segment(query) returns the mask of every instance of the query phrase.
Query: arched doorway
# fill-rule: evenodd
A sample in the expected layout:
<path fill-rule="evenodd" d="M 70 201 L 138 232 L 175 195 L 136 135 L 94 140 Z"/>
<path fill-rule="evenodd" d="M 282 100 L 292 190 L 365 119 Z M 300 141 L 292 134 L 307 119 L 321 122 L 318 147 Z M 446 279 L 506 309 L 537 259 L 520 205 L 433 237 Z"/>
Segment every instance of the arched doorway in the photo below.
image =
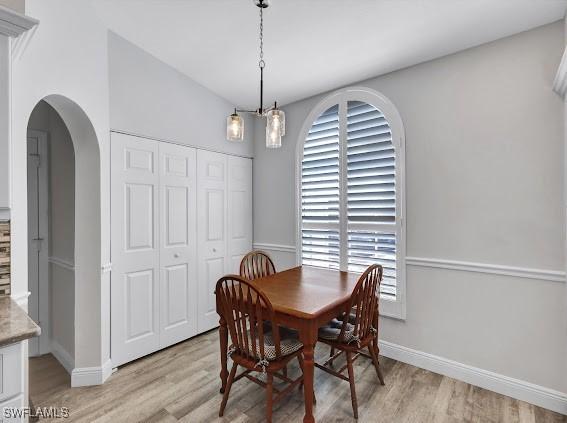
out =
<path fill-rule="evenodd" d="M 45 317 L 45 309 L 49 313 L 47 327 L 48 338 L 39 341 L 38 353 L 52 352 L 71 374 L 71 385 L 76 386 L 102 383 L 111 371 L 109 362 L 106 370 L 101 364 L 103 360 L 102 342 L 103 332 L 101 267 L 101 163 L 98 139 L 90 119 L 78 104 L 66 97 L 59 95 L 48 95 L 38 102 L 28 122 L 28 137 L 32 154 L 38 153 L 42 137 L 48 145 L 42 149 L 48 154 L 44 162 L 49 170 L 40 172 L 39 177 L 47 177 L 47 205 L 46 209 L 48 230 L 43 232 L 49 237 L 46 245 L 50 280 L 47 288 L 39 281 L 34 300 L 33 260 L 28 262 L 29 287 L 32 294 L 30 298 L 30 308 L 38 306 L 40 320 Z M 28 230 L 32 219 L 34 196 L 28 196 Z M 34 175 L 33 171 L 28 171 L 28 190 L 34 186 L 29 177 Z M 31 250 L 34 243 L 31 231 L 28 242 Z M 50 294 L 48 302 L 43 296 Z M 44 128 L 37 127 L 40 123 Z"/>
<path fill-rule="evenodd" d="M 28 309 L 29 315 L 43 328 L 40 337 L 29 341 L 29 356 L 37 356 L 51 352 L 70 373 L 74 367 L 74 358 L 75 264 L 74 248 L 75 216 L 75 163 L 73 143 L 67 127 L 58 113 L 46 102 L 42 100 L 36 105 L 29 119 L 27 135 L 28 237 L 28 284 L 30 293 Z"/>

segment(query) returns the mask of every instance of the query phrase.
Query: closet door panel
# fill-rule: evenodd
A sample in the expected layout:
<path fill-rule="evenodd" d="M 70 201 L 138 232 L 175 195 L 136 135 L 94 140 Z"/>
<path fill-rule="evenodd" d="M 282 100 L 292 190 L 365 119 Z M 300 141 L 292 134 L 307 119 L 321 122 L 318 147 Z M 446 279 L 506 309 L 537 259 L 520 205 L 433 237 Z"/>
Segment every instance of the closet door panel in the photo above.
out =
<path fill-rule="evenodd" d="M 252 160 L 244 158 L 228 156 L 228 255 L 229 267 L 228 272 L 238 274 L 240 261 L 245 254 L 252 250 Z"/>
<path fill-rule="evenodd" d="M 158 166 L 158 146 L 156 142 L 121 134 L 112 134 L 111 143 L 111 245 L 113 268 L 111 276 L 111 354 L 113 365 L 119 365 L 157 350 L 160 346 L 159 305 L 159 247 L 158 200 L 159 179 Z"/>
<path fill-rule="evenodd" d="M 228 272 L 226 260 L 227 254 L 227 156 L 223 154 L 199 150 L 197 156 L 198 204 L 199 273 L 199 304 L 198 308 L 199 332 L 204 332 L 218 325 L 218 317 L 216 313 L 214 288 L 218 279 Z"/>
<path fill-rule="evenodd" d="M 159 146 L 160 168 L 160 269 L 160 286 L 161 346 L 165 347 L 195 335 L 197 331 L 197 286 L 196 282 L 197 264 L 196 258 L 197 246 L 196 221 L 196 149 L 161 142 Z"/>

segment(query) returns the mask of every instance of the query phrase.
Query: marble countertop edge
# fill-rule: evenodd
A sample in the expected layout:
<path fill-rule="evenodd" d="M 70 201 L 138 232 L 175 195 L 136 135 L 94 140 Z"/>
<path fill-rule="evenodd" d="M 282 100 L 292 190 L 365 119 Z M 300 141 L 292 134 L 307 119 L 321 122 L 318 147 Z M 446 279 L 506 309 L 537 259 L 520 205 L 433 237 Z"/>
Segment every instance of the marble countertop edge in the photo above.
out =
<path fill-rule="evenodd" d="M 0 297 L 0 347 L 2 347 L 19 342 L 34 337 L 39 336 L 41 332 L 40 328 L 16 302 L 9 296 Z"/>

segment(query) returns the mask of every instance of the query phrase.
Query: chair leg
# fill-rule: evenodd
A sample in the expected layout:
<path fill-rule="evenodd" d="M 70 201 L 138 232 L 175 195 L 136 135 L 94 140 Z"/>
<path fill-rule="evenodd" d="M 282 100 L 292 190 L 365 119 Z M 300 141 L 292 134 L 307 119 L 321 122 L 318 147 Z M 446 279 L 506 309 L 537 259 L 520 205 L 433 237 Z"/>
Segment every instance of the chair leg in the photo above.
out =
<path fill-rule="evenodd" d="M 233 383 L 236 373 L 238 365 L 237 363 L 233 363 L 233 365 L 227 381 L 227 384 L 224 391 L 220 409 L 219 413 L 219 417 L 223 416 L 226 405 L 230 391 L 232 383 Z"/>
<path fill-rule="evenodd" d="M 349 379 L 351 394 L 351 399 L 353 410 L 354 418 L 358 420 L 358 413 L 357 400 L 355 388 L 354 371 L 353 366 L 352 353 L 348 351 L 346 353 L 348 371 Z"/>
<path fill-rule="evenodd" d="M 385 385 L 384 379 L 379 364 L 378 357 L 376 351 L 373 347 L 373 346 L 369 345 L 368 348 L 370 354 L 377 374 L 379 380 L 381 384 L 381 385 Z"/>
<path fill-rule="evenodd" d="M 269 423 L 273 422 L 272 421 L 273 401 L 273 375 L 270 373 L 268 373 L 267 378 L 267 399 L 266 420 Z"/>
<path fill-rule="evenodd" d="M 297 357 L 302 374 L 303 377 L 304 363 L 303 356 L 300 352 L 297 356 Z M 297 389 L 301 390 L 303 387 L 303 378 L 299 385 L 299 388 Z"/>
<path fill-rule="evenodd" d="M 330 353 L 329 357 L 333 357 L 335 353 L 335 349 L 336 348 L 332 347 L 331 346 Z M 329 363 L 329 365 L 333 366 L 333 360 L 330 360 Z"/>
<path fill-rule="evenodd" d="M 282 370 L 284 377 L 287 377 L 287 364 Z"/>

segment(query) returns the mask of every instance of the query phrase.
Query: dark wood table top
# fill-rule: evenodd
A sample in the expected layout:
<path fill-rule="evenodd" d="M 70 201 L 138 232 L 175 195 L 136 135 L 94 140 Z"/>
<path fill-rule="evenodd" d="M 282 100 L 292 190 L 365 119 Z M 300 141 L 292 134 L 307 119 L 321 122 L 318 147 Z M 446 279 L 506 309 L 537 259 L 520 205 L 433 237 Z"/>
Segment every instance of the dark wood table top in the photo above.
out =
<path fill-rule="evenodd" d="M 304 319 L 315 319 L 329 310 L 341 304 L 347 302 L 360 276 L 359 274 L 306 266 L 300 266 L 262 278 L 257 279 L 251 282 L 262 290 L 272 303 L 275 311 Z"/>

